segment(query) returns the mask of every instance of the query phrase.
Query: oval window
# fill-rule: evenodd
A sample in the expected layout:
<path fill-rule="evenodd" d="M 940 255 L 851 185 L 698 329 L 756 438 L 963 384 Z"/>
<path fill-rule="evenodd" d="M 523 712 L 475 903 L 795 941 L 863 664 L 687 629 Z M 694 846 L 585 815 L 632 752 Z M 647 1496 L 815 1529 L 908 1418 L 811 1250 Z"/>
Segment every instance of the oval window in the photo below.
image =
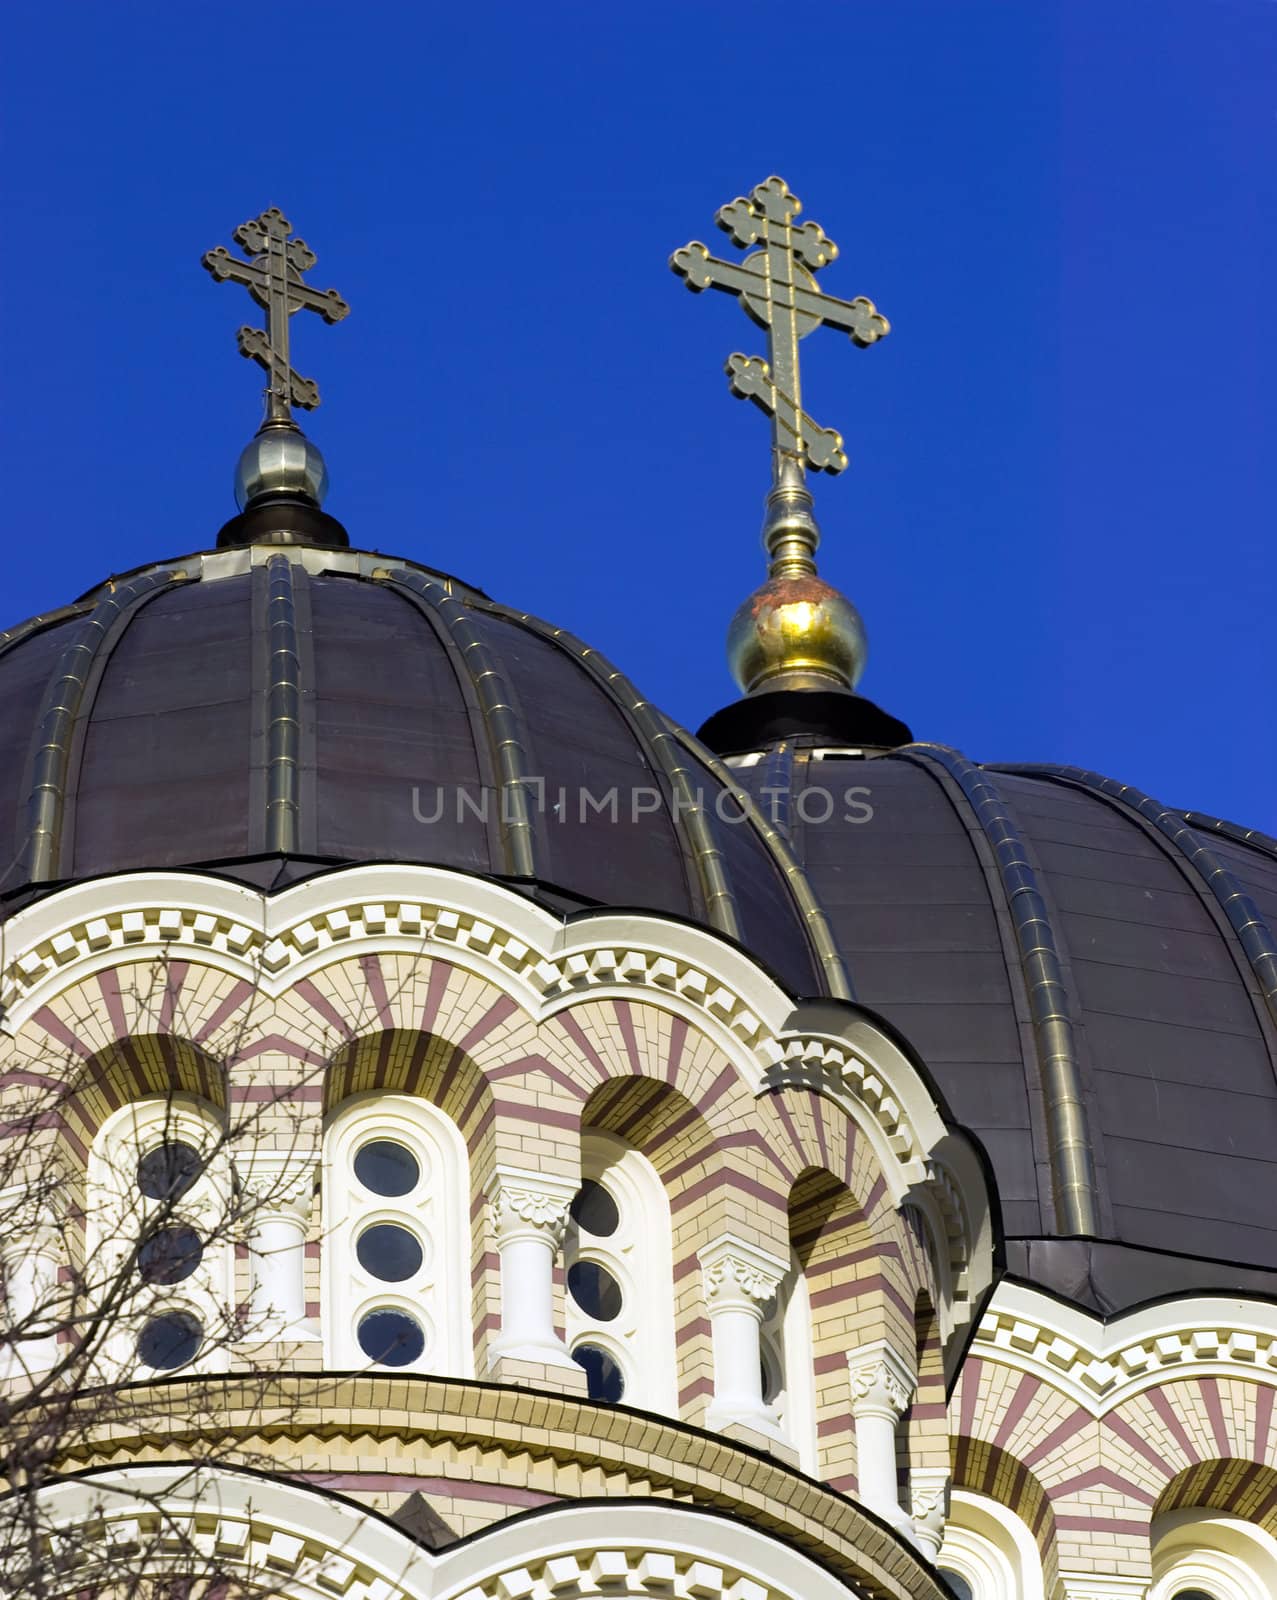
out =
<path fill-rule="evenodd" d="M 139 1271 L 144 1281 L 152 1284 L 169 1285 L 177 1283 L 190 1276 L 200 1264 L 203 1252 L 202 1242 L 195 1230 L 185 1224 L 173 1224 L 156 1230 L 145 1239 L 139 1248 L 137 1262 Z"/>
<path fill-rule="evenodd" d="M 149 1319 L 138 1338 L 137 1351 L 140 1358 L 146 1365 L 158 1370 L 170 1370 L 186 1365 L 198 1354 L 203 1335 L 202 1325 L 196 1317 L 186 1312 L 169 1312 Z"/>
<path fill-rule="evenodd" d="M 592 1261 L 581 1261 L 572 1264 L 567 1276 L 568 1289 L 579 1308 L 589 1317 L 597 1321 L 611 1321 L 619 1315 L 622 1307 L 622 1292 L 615 1278 L 604 1266 Z"/>
<path fill-rule="evenodd" d="M 581 1229 L 596 1237 L 609 1237 L 616 1232 L 620 1220 L 618 1207 L 611 1194 L 597 1181 L 586 1179 L 571 1203 L 570 1211 L 571 1217 Z"/>
<path fill-rule="evenodd" d="M 137 1185 L 145 1198 L 164 1200 L 179 1198 L 189 1190 L 197 1180 L 202 1170 L 203 1160 L 198 1151 L 187 1142 L 166 1141 L 144 1154 L 139 1160 L 137 1170 Z"/>
<path fill-rule="evenodd" d="M 353 1165 L 356 1178 L 365 1189 L 374 1194 L 385 1197 L 399 1197 L 409 1193 L 417 1186 L 420 1178 L 420 1166 L 414 1154 L 400 1143 L 387 1139 L 376 1139 L 362 1146 L 355 1156 Z"/>
<path fill-rule="evenodd" d="M 397 1309 L 387 1308 L 374 1311 L 362 1318 L 358 1326 L 357 1335 L 361 1349 L 371 1361 L 393 1367 L 406 1366 L 418 1360 L 424 1351 L 424 1334 L 418 1323 L 406 1313 Z"/>
<path fill-rule="evenodd" d="M 361 1266 L 374 1277 L 386 1282 L 401 1282 L 414 1276 L 420 1271 L 423 1261 L 423 1250 L 420 1242 L 410 1231 L 396 1224 L 382 1223 L 371 1226 L 358 1237 L 355 1253 Z"/>

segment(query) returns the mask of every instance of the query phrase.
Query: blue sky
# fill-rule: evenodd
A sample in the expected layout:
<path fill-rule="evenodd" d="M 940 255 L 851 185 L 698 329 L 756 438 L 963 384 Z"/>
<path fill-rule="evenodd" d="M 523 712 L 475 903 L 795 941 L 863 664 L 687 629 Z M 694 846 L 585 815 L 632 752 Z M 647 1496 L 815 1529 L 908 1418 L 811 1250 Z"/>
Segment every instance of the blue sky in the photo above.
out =
<path fill-rule="evenodd" d="M 727 296 L 690 297 L 666 268 L 669 251 L 695 236 L 716 244 L 715 208 L 779 171 L 843 250 L 821 279 L 831 294 L 869 294 L 894 323 L 891 338 L 867 352 L 826 331 L 803 345 L 809 409 L 845 434 L 852 469 L 817 485 L 823 572 L 861 607 L 872 646 L 862 690 L 916 730 L 983 760 L 1051 760 L 1091 766 L 1181 804 L 1277 831 L 1272 723 L 1277 301 L 1277 7 L 1268 0 L 852 1 L 809 9 L 752 3 L 429 6 L 62 4 L 14 3 L 6 13 L 0 120 L 4 252 L 0 300 L 0 432 L 8 493 L 1 626 L 68 600 L 109 573 L 211 544 L 231 505 L 231 467 L 258 420 L 260 382 L 233 344 L 248 298 L 202 273 L 198 257 L 267 205 L 281 205 L 320 257 L 311 281 L 340 289 L 354 309 L 340 327 L 294 319 L 295 362 L 325 394 L 308 427 L 330 463 L 330 509 L 359 543 L 441 567 L 588 638 L 690 726 L 733 696 L 721 645 L 727 618 L 763 574 L 756 536 L 768 472 L 766 421 L 727 394 L 721 363 L 762 338 Z"/>

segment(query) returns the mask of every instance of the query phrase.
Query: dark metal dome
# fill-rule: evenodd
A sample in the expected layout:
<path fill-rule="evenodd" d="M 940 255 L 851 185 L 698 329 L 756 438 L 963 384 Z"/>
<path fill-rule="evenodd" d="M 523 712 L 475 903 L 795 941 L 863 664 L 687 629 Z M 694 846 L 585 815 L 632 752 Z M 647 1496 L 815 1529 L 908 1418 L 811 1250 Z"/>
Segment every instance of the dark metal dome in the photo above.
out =
<path fill-rule="evenodd" d="M 194 555 L 111 580 L 69 608 L 0 634 L 0 837 L 5 838 L 2 910 L 67 881 L 137 869 L 204 868 L 267 888 L 343 863 L 384 860 L 431 863 L 510 880 L 565 913 L 594 904 L 651 910 L 699 921 L 748 946 L 794 993 L 843 993 L 838 959 L 820 913 L 776 830 L 746 819 L 701 752 L 600 656 L 557 628 L 498 606 L 453 578 L 403 562 L 347 550 L 264 546 Z"/>
<path fill-rule="evenodd" d="M 933 1072 L 954 1117 L 979 1136 L 996 1168 L 1009 1270 L 1103 1313 L 1192 1288 L 1277 1292 L 1277 841 L 1193 813 L 1175 812 L 1129 787 L 1076 768 L 978 767 L 944 746 L 912 745 L 868 757 L 830 750 L 823 738 L 808 737 L 776 742 L 733 774 L 761 798 L 765 790 L 829 917 L 857 1000 L 879 1011 L 909 1039 Z"/>

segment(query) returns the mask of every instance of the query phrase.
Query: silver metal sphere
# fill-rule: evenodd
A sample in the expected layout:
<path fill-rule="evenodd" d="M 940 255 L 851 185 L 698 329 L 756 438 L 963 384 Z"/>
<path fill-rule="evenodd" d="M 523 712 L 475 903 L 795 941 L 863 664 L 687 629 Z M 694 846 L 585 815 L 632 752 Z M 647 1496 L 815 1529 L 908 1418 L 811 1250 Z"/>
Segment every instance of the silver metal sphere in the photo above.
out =
<path fill-rule="evenodd" d="M 237 465 L 235 477 L 235 499 L 241 512 L 253 501 L 268 494 L 287 493 L 302 495 L 321 506 L 329 484 L 327 468 L 320 450 L 295 427 L 267 424 L 244 449 Z"/>

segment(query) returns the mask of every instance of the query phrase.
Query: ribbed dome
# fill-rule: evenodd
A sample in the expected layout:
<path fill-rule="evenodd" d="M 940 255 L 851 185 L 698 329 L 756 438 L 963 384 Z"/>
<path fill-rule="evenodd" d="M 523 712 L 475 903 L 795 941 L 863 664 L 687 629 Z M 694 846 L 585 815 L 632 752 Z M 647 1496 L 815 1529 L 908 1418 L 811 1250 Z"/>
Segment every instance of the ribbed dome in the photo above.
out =
<path fill-rule="evenodd" d="M 996 1170 L 1010 1270 L 1105 1313 L 1163 1294 L 1204 1287 L 1277 1293 L 1277 840 L 1190 813 L 1176 812 L 1114 781 L 1070 768 L 979 768 L 945 747 L 912 744 L 870 760 L 839 754 L 808 738 L 778 742 L 733 772 L 753 792 L 773 791 L 775 811 L 831 921 L 856 998 L 898 1026 L 928 1064 L 956 1119 L 978 1134 Z M 1078 1101 L 1079 1170 L 1091 1189 L 1093 1227 L 1069 1226 L 1069 1157 L 1058 1107 L 1071 1082 Z"/>
<path fill-rule="evenodd" d="M 0 835 L 12 841 L 1 887 L 8 910 L 57 883 L 134 869 L 201 867 L 269 888 L 341 863 L 377 860 L 425 862 L 513 880 L 565 913 L 593 904 L 653 910 L 699 921 L 740 940 L 797 993 L 838 992 L 836 957 L 819 949 L 820 927 L 781 843 L 747 820 L 687 740 L 597 654 L 551 626 L 492 604 L 483 594 L 430 570 L 354 551 L 262 547 L 191 556 L 112 580 L 73 606 L 0 635 Z"/>

